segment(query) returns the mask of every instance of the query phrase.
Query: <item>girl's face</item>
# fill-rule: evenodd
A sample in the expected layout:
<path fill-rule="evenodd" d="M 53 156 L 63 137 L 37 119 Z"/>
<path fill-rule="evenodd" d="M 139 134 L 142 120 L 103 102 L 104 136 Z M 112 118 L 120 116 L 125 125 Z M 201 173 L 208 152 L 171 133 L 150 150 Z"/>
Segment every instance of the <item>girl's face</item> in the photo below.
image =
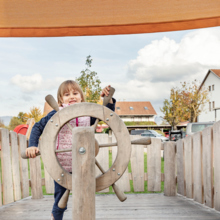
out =
<path fill-rule="evenodd" d="M 71 105 L 77 103 L 81 103 L 82 99 L 81 94 L 76 90 L 69 90 L 68 92 L 64 93 L 64 94 L 62 98 L 62 103 L 64 104 Z"/>

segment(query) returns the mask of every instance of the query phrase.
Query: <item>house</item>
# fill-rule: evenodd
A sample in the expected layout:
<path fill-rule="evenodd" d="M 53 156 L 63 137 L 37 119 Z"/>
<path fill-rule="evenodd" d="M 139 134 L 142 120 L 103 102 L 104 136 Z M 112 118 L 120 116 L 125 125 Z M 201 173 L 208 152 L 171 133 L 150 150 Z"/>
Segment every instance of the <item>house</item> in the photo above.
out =
<path fill-rule="evenodd" d="M 120 117 L 123 121 L 152 121 L 154 122 L 155 117 L 157 114 L 150 102 L 142 101 L 143 102 L 127 101 L 121 101 L 116 102 L 116 107 L 115 111 Z"/>
<path fill-rule="evenodd" d="M 207 102 L 205 105 L 204 112 L 203 111 L 199 117 L 198 115 L 198 122 L 203 122 L 216 121 L 220 120 L 220 69 L 210 69 L 206 75 L 199 88 L 200 90 L 203 86 L 204 87 L 208 88 L 209 92 L 209 96 L 210 100 L 208 104 Z"/>

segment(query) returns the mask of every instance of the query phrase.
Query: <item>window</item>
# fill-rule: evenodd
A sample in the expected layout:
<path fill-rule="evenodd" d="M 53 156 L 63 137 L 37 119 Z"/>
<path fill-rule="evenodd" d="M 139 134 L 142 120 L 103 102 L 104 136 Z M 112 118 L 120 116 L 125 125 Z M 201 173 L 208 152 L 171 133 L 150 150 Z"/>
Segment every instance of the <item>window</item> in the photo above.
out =
<path fill-rule="evenodd" d="M 145 110 L 148 110 L 148 107 L 144 107 Z"/>
<path fill-rule="evenodd" d="M 211 86 L 209 86 L 209 91 L 211 91 Z"/>
<path fill-rule="evenodd" d="M 134 110 L 133 107 L 130 107 L 130 110 Z"/>
<path fill-rule="evenodd" d="M 209 102 L 209 111 L 211 111 L 211 102 Z"/>
<path fill-rule="evenodd" d="M 116 107 L 117 110 L 120 110 L 120 107 Z"/>
<path fill-rule="evenodd" d="M 214 91 L 214 85 L 212 85 L 212 91 Z"/>
<path fill-rule="evenodd" d="M 215 102 L 213 100 L 212 105 L 213 110 L 215 107 Z"/>

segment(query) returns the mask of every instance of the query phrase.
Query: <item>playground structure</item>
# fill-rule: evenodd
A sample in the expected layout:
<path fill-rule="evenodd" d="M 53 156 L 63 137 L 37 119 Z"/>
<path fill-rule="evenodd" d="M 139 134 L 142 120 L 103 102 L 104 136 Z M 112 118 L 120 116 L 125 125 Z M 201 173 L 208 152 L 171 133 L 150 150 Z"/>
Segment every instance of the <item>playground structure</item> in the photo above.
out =
<path fill-rule="evenodd" d="M 128 173 L 126 166 L 118 171 L 121 167 L 115 166 L 115 171 L 108 166 L 109 148 L 100 148 L 97 158 L 106 173 L 102 175 L 95 173 L 95 167 L 90 165 L 95 163 L 94 156 L 90 158 L 90 163 L 89 167 L 93 167 L 88 174 L 86 169 L 79 168 L 85 166 L 85 159 L 80 160 L 76 159 L 89 154 L 80 155 L 78 149 L 81 145 L 76 145 L 73 152 L 74 160 L 73 171 L 77 180 L 81 179 L 81 183 L 88 181 L 88 185 L 78 185 L 71 182 L 71 175 L 66 172 L 50 161 L 46 155 L 55 155 L 53 148 L 45 152 L 41 150 L 45 167 L 51 172 L 51 176 L 70 190 L 74 187 L 74 192 L 79 192 L 73 195 L 73 205 L 75 199 L 83 198 L 83 203 L 88 209 L 84 216 L 76 217 L 78 219 L 95 219 L 95 190 L 100 191 L 113 184 L 117 180 L 118 187 L 123 191 L 130 191 L 130 180 L 133 180 L 134 191 L 139 192 L 144 191 L 144 184 L 146 180 L 148 191 L 156 192 L 161 190 L 161 182 L 164 182 L 164 196 L 175 196 L 179 194 L 218 211 L 220 211 L 219 181 L 220 181 L 219 161 L 220 151 L 220 122 L 216 122 L 213 126 L 207 128 L 202 131 L 175 142 L 171 142 L 161 143 L 160 140 L 152 138 L 150 145 L 143 145 L 135 146 L 135 140 L 139 137 L 126 135 L 120 140 L 116 132 L 124 132 L 120 130 L 121 126 L 112 125 L 110 118 L 106 122 L 113 128 L 114 137 L 110 137 L 106 134 L 98 134 L 95 136 L 100 146 L 107 146 L 116 145 L 114 139 L 116 139 L 120 148 L 121 140 L 128 145 L 132 143 L 131 164 L 132 173 Z M 3 206 L 29 196 L 29 186 L 31 186 L 32 199 L 43 199 L 42 184 L 51 191 L 53 182 L 45 169 L 45 180 L 41 176 L 41 166 L 40 157 L 33 159 L 29 159 L 30 171 L 30 181 L 28 175 L 28 164 L 27 160 L 22 159 L 18 156 L 27 148 L 27 141 L 25 136 L 14 132 L 9 132 L 5 129 L 1 129 L 1 143 L 2 147 L 1 156 L 2 178 L 2 192 Z M 54 118 L 50 121 L 45 129 L 53 130 L 49 136 L 43 135 L 41 143 L 54 143 L 59 127 L 71 119 L 70 112 L 74 107 L 80 108 L 80 105 L 66 108 L 56 114 Z M 107 111 L 97 118 L 106 120 L 105 113 L 113 118 L 110 110 L 98 105 L 87 103 L 83 103 L 83 111 L 79 109 L 74 117 L 85 115 L 97 116 L 98 108 L 102 108 Z M 87 138 L 94 140 L 93 128 L 86 128 L 87 134 L 83 139 L 86 152 L 91 151 L 91 155 L 95 154 L 95 148 L 94 141 L 90 142 Z M 116 147 L 112 147 L 113 160 L 116 164 L 120 153 L 120 149 Z M 144 173 L 144 150 L 147 147 L 147 173 Z M 161 150 L 164 150 L 164 173 L 161 173 Z M 73 130 L 76 139 L 80 139 L 85 131 Z M 105 179 L 97 183 L 95 188 L 95 175 L 97 179 Z M 93 110 L 89 113 L 86 106 L 93 107 Z M 111 173 L 109 178 L 102 178 L 108 173 Z M 101 157 L 104 157 L 103 161 L 107 162 L 107 166 L 102 163 Z M 72 214 L 77 213 L 77 206 L 74 206 L 75 210 Z M 112 143 L 103 144 L 112 139 Z M 124 174 L 118 181 L 118 179 L 125 170 Z M 54 169 L 54 174 L 50 171 Z M 89 188 L 91 192 L 86 192 Z M 87 180 L 83 179 L 86 175 Z M 91 214 L 88 218 L 88 213 Z"/>

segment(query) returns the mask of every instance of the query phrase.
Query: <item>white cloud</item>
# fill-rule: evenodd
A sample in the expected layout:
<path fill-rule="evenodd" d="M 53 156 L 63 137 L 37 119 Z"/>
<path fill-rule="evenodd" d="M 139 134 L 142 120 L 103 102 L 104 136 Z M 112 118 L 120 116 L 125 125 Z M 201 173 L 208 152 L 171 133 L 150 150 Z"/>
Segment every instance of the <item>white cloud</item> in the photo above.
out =
<path fill-rule="evenodd" d="M 18 74 L 11 78 L 10 82 L 15 85 L 19 87 L 22 91 L 23 92 L 29 92 L 29 93 L 41 91 L 50 90 L 55 88 L 57 89 L 60 84 L 66 79 L 61 77 L 56 77 L 52 79 L 43 79 L 43 77 L 39 74 L 35 74 L 28 76 L 23 76 L 19 74 Z"/>
<path fill-rule="evenodd" d="M 167 82 L 174 81 L 178 82 L 182 80 L 192 80 L 200 74 L 204 75 L 207 72 L 208 68 L 219 68 L 220 60 L 220 29 L 202 29 L 190 33 L 184 36 L 180 42 L 181 43 L 176 43 L 174 40 L 164 37 L 160 40 L 156 40 L 147 45 L 139 51 L 136 59 L 132 60 L 128 63 L 128 77 L 142 81 L 159 82 Z M 199 78 L 202 80 L 202 77 Z"/>

